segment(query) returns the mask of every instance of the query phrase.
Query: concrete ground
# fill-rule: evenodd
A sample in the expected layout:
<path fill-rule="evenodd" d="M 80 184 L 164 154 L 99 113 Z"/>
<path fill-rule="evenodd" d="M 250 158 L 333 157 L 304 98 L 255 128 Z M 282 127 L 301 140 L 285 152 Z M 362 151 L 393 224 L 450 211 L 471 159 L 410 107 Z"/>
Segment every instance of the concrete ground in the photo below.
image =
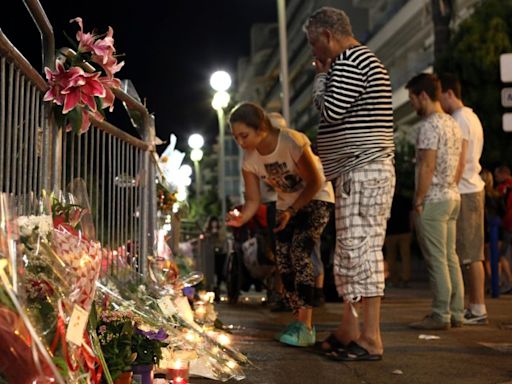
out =
<path fill-rule="evenodd" d="M 468 326 L 447 331 L 419 331 L 408 328 L 407 323 L 419 320 L 428 313 L 431 300 L 427 283 L 412 283 L 412 288 L 403 289 L 395 288 L 387 290 L 382 306 L 382 328 L 385 351 L 383 360 L 378 362 L 357 362 L 345 363 L 332 361 L 307 349 L 288 347 L 272 339 L 292 318 L 290 313 L 271 313 L 267 306 L 261 304 L 260 295 L 253 293 L 247 295 L 235 306 L 220 302 L 216 307 L 224 324 L 234 326 L 234 346 L 248 357 L 254 366 L 245 366 L 246 379 L 242 381 L 248 384 L 356 383 L 360 384 L 395 383 L 424 383 L 499 384 L 512 383 L 512 295 L 504 295 L 497 299 L 487 298 L 487 305 L 490 318 L 489 326 Z M 329 303 L 315 311 L 314 320 L 319 340 L 323 339 L 337 326 L 342 307 L 341 303 Z M 419 338 L 421 334 L 438 336 L 439 339 L 427 340 Z M 204 383 L 212 381 L 199 378 L 190 378 L 191 383 Z"/>

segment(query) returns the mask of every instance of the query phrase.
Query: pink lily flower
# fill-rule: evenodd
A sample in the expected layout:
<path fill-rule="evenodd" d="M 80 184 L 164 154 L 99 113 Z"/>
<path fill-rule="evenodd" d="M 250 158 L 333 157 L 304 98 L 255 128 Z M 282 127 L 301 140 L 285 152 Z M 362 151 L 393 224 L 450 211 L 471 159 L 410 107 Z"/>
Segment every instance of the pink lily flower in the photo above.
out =
<path fill-rule="evenodd" d="M 76 33 L 76 38 L 79 43 L 78 51 L 83 52 L 91 52 L 102 59 L 98 62 L 105 64 L 108 60 L 115 52 L 113 34 L 113 30 L 109 25 L 107 35 L 103 39 L 99 39 L 98 35 L 94 35 L 91 33 L 83 33 L 83 22 L 81 18 L 77 17 L 69 21 L 71 22 L 77 22 L 81 30 Z"/>
<path fill-rule="evenodd" d="M 106 108 L 109 107 L 109 111 L 112 112 L 114 107 L 115 96 L 111 88 L 119 88 L 121 85 L 121 81 L 116 78 L 111 78 L 107 76 L 104 76 L 99 78 L 99 79 L 103 86 L 105 90 L 105 97 L 102 98 L 102 108 Z"/>
<path fill-rule="evenodd" d="M 97 39 L 92 46 L 92 50 L 94 54 L 102 58 L 102 63 L 105 64 L 110 57 L 114 54 L 115 50 L 114 45 L 113 47 L 114 42 L 113 35 L 113 30 L 109 25 L 107 34 L 105 38 L 101 39 Z"/>
<path fill-rule="evenodd" d="M 43 97 L 43 101 L 52 101 L 58 105 L 63 105 L 65 101 L 65 97 L 64 90 L 71 85 L 76 85 L 80 83 L 80 77 L 83 71 L 80 67 L 73 67 L 66 71 L 61 61 L 56 60 L 56 71 L 54 72 L 48 67 L 45 68 L 45 74 L 50 87 Z"/>
<path fill-rule="evenodd" d="M 79 68 L 82 72 L 79 78 L 75 81 L 70 83 L 61 93 L 65 95 L 63 114 L 67 113 L 78 105 L 78 104 L 87 105 L 91 111 L 95 112 L 97 110 L 94 96 L 104 97 L 106 93 L 105 89 L 102 84 L 98 79 L 100 74 L 98 72 L 94 73 L 86 73 Z"/>
<path fill-rule="evenodd" d="M 94 62 L 98 64 L 103 68 L 107 75 L 108 76 L 112 78 L 113 77 L 115 73 L 119 72 L 122 67 L 123 67 L 125 63 L 124 61 L 119 63 L 118 63 L 116 58 L 113 56 L 108 57 L 106 61 L 104 63 L 103 61 L 105 57 L 98 56 L 94 54 L 93 54 L 91 58 L 93 62 Z"/>
<path fill-rule="evenodd" d="M 93 45 L 95 40 L 96 40 L 95 36 L 91 33 L 84 33 L 83 30 L 83 23 L 82 18 L 78 17 L 75 18 L 70 20 L 70 23 L 75 22 L 79 23 L 80 31 L 77 32 L 76 37 L 76 38 L 79 43 L 79 45 L 78 50 L 82 52 L 88 52 L 92 51 L 92 45 Z"/>

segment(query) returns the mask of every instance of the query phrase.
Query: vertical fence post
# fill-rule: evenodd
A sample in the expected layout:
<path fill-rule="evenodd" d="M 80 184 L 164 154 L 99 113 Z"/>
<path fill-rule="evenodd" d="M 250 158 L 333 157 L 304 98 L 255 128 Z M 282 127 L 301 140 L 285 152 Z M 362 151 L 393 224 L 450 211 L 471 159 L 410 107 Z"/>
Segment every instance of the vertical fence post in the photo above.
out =
<path fill-rule="evenodd" d="M 44 125 L 42 128 L 42 148 L 52 148 L 49 151 L 45 150 L 42 153 L 41 165 L 42 177 L 42 183 L 41 187 L 48 191 L 51 187 L 54 191 L 60 188 L 61 158 L 61 132 L 53 120 L 50 115 L 50 108 L 44 106 Z M 53 68 L 55 61 L 55 41 L 53 29 L 39 1 L 37 0 L 23 0 L 24 3 L 39 31 L 41 36 L 42 50 L 42 61 L 43 67 Z"/>
<path fill-rule="evenodd" d="M 155 239 L 156 219 L 156 203 L 155 164 L 153 163 L 154 147 L 144 153 L 145 187 L 143 191 L 142 202 L 142 209 L 143 213 L 142 220 L 142 230 L 141 259 L 140 272 L 145 278 L 147 274 L 147 256 L 153 254 L 154 243 Z M 146 114 L 144 120 L 144 140 L 153 147 L 155 142 L 155 125 L 153 116 Z"/>

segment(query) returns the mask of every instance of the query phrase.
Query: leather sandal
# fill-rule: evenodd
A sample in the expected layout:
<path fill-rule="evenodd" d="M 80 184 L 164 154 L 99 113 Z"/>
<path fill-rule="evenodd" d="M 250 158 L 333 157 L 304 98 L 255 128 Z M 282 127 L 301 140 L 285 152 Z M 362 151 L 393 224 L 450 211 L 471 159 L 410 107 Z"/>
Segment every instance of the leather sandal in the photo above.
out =
<path fill-rule="evenodd" d="M 322 341 L 319 341 L 314 344 L 314 350 L 320 354 L 324 355 L 332 352 L 337 351 L 346 347 L 342 342 L 337 339 L 334 333 L 331 333 L 327 338 Z M 330 346 L 328 348 L 324 348 L 323 346 L 324 342 Z"/>

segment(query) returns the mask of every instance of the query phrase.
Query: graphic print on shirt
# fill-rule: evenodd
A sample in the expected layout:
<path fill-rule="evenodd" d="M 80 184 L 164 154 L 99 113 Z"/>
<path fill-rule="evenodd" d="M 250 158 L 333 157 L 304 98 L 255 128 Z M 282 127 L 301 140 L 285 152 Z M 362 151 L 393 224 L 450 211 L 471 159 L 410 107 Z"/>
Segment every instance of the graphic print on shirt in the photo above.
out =
<path fill-rule="evenodd" d="M 287 166 L 286 162 L 278 163 L 280 162 L 274 162 L 272 163 L 264 164 L 267 175 L 263 176 L 263 180 L 274 188 L 277 192 L 291 193 L 296 192 L 303 188 L 303 180 L 297 175 L 290 172 Z"/>

